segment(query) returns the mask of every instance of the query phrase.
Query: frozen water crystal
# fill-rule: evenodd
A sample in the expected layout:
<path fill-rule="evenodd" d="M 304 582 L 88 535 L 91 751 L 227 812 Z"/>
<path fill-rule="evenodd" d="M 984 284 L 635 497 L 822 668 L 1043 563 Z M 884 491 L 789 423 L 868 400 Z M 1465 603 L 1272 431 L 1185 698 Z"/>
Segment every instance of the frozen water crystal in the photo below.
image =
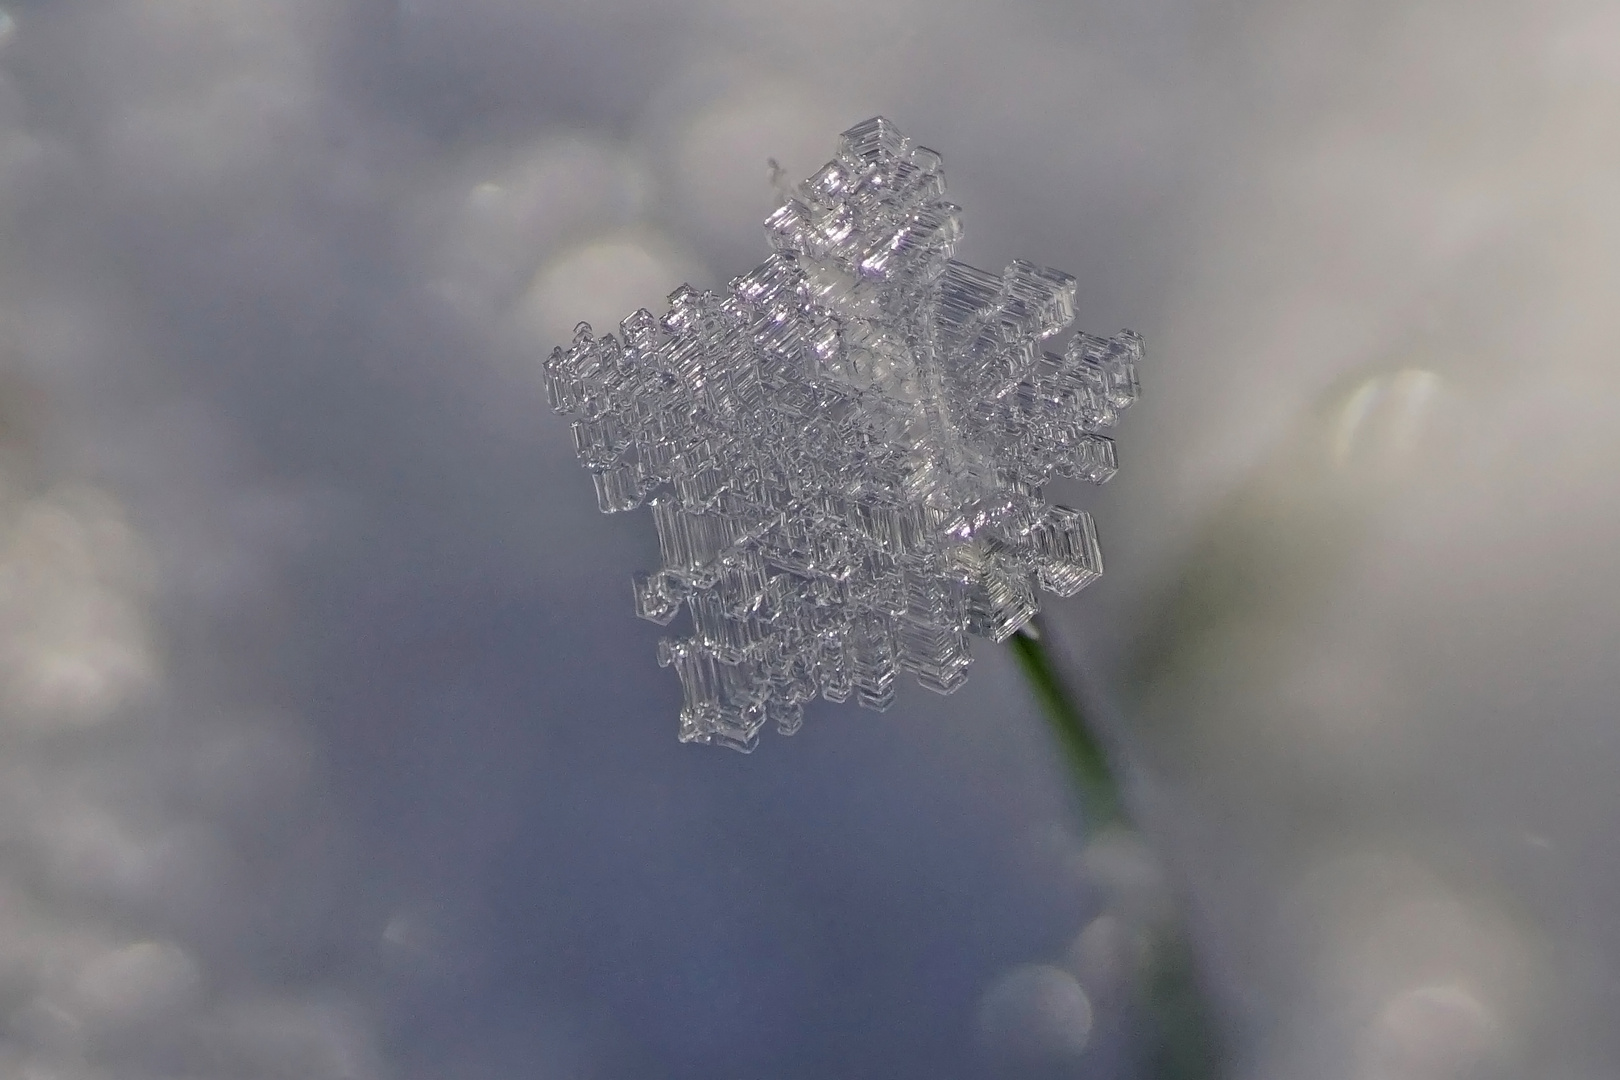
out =
<path fill-rule="evenodd" d="M 940 157 L 876 117 L 843 133 L 837 154 L 764 222 L 774 254 L 719 293 L 678 288 L 661 318 L 642 308 L 600 338 L 586 324 L 545 363 L 548 391 L 555 411 L 573 417 L 575 443 L 605 513 L 651 506 L 663 566 L 633 580 L 639 617 L 668 625 L 685 605 L 692 632 L 659 642 L 659 663 L 674 667 L 684 691 L 679 738 L 750 751 L 767 721 L 791 735 L 814 695 L 883 710 L 892 703 L 900 670 L 941 694 L 961 686 L 970 660 L 968 634 L 1004 641 L 1037 613 L 1036 587 L 1069 597 L 1103 572 L 1095 527 L 1089 514 L 1046 502 L 1041 487 L 1054 475 L 1105 483 L 1116 471 L 1115 444 L 1102 434 L 1137 397 L 1141 339 L 1128 330 L 1109 339 L 1076 332 L 1059 352 L 1046 348 L 1074 318 L 1075 278 L 1017 260 L 998 275 L 951 259 L 961 228 L 961 209 L 945 200 Z"/>

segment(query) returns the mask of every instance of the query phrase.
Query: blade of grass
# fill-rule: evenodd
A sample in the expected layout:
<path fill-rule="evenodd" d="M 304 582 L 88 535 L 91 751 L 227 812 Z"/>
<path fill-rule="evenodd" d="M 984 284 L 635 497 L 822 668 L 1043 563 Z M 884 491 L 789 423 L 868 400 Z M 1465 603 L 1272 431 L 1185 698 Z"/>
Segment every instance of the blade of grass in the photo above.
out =
<path fill-rule="evenodd" d="M 1094 829 L 1123 821 L 1123 808 L 1118 785 L 1109 768 L 1105 751 L 1091 730 L 1074 698 L 1062 681 L 1039 631 L 1020 630 L 1012 636 L 1009 643 L 1054 734 L 1063 750 L 1072 775 L 1077 782 L 1088 827 Z"/>
<path fill-rule="evenodd" d="M 1182 926 L 1160 927 L 1154 958 L 1140 991 L 1150 1020 L 1145 1052 L 1149 1075 L 1161 1080 L 1214 1080 L 1226 1072 L 1210 1006 L 1203 993 L 1190 943 Z M 1131 828 L 1126 814 L 1121 789 L 1109 765 L 1107 754 L 1088 721 L 1077 696 L 1065 685 L 1037 623 L 1011 637 L 1010 646 L 1063 753 L 1078 790 L 1087 827 L 1091 833 L 1108 826 Z"/>

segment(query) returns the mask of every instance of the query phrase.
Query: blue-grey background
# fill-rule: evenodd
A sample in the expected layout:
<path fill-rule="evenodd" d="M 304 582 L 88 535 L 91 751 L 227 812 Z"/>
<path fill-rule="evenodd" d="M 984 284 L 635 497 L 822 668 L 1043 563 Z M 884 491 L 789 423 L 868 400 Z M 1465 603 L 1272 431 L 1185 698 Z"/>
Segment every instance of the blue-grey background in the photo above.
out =
<path fill-rule="evenodd" d="M 1616 822 L 1619 463 L 1620 20 L 1602 0 L 1329 3 L 598 0 L 13 0 L 0 19 L 0 1074 L 35 1079 L 1129 1076 L 1136 1038 L 1117 1002 L 1126 924 L 1180 894 L 1238 1076 L 1264 1080 L 1600 1080 L 1620 1072 Z M 969 232 L 959 255 L 987 267 L 1021 256 L 1078 275 L 1081 326 L 1145 334 L 1147 396 L 1122 425 L 1120 479 L 1083 498 L 1102 528 L 1109 576 L 1052 610 L 1066 659 L 1097 691 L 1155 856 L 1116 837 L 1090 840 L 1009 657 L 983 645 L 966 689 L 944 699 L 907 685 L 890 715 L 818 705 L 802 733 L 745 757 L 675 743 L 676 682 L 652 660 L 657 629 L 631 617 L 628 576 L 657 557 L 646 515 L 600 516 L 564 425 L 546 409 L 537 365 L 580 318 L 605 326 L 685 281 L 713 287 L 761 259 L 771 157 L 795 180 L 829 157 L 839 130 L 878 112 L 941 153 Z"/>

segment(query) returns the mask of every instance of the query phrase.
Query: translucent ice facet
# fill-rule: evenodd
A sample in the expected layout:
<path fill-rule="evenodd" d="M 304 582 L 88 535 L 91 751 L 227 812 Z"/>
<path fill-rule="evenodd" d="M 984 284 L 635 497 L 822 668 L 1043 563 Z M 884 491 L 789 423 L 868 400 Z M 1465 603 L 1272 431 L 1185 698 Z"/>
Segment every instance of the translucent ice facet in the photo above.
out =
<path fill-rule="evenodd" d="M 1062 596 L 1071 596 L 1100 576 L 1102 572 L 1101 554 L 1093 521 L 1089 514 L 1054 505 L 1047 517 L 1031 534 L 1031 548 L 1037 567 L 1037 578 L 1042 588 Z"/>
<path fill-rule="evenodd" d="M 962 210 L 946 200 L 941 158 L 876 117 L 844 132 L 835 157 L 797 188 L 764 223 L 773 255 L 717 293 L 678 287 L 663 317 L 642 309 L 599 338 L 585 323 L 544 365 L 552 408 L 572 419 L 575 444 L 605 513 L 650 506 L 663 560 L 658 571 L 634 577 L 636 615 L 665 626 L 685 607 L 691 632 L 659 641 L 659 664 L 674 668 L 683 690 L 680 739 L 750 751 L 766 722 L 791 735 L 815 695 L 881 710 L 892 704 L 902 669 L 936 692 L 949 693 L 967 677 L 970 634 L 1002 642 L 1038 611 L 1035 587 L 1069 597 L 1103 572 L 1095 527 L 1089 514 L 1047 503 L 1041 487 L 1053 474 L 1103 483 L 1117 471 L 1116 446 L 1104 433 L 1138 397 L 1141 340 L 1129 330 L 1108 339 L 1080 332 L 1053 343 L 1075 317 L 1075 278 L 1019 260 L 998 274 L 953 260 Z"/>

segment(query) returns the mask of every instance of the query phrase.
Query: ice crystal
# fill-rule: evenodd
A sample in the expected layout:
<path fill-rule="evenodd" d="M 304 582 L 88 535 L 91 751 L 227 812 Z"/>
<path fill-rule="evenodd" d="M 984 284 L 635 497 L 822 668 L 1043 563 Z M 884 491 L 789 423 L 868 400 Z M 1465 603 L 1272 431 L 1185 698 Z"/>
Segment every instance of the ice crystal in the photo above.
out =
<path fill-rule="evenodd" d="M 837 154 L 764 222 L 774 254 L 719 293 L 679 287 L 662 319 L 642 308 L 600 338 L 585 324 L 546 363 L 547 388 L 555 411 L 572 417 L 576 445 L 605 513 L 650 505 L 662 552 L 661 569 L 634 577 L 635 613 L 665 626 L 686 606 L 692 633 L 659 641 L 658 662 L 675 668 L 684 692 L 680 739 L 750 750 L 766 722 L 791 735 L 814 695 L 882 710 L 894 701 L 897 672 L 910 671 L 927 688 L 947 694 L 963 683 L 970 660 L 968 634 L 1004 641 L 1038 611 L 1035 586 L 1068 597 L 1099 577 L 1103 566 L 1091 516 L 1044 500 L 1041 487 L 1054 475 L 1104 482 L 1116 472 L 1115 445 L 1102 433 L 1138 395 L 1139 336 L 1127 330 L 1109 339 L 1076 332 L 1061 351 L 1043 350 L 1074 318 L 1075 278 L 1018 260 L 997 275 L 951 259 L 961 228 L 961 209 L 945 200 L 941 158 L 876 117 L 843 133 Z"/>

